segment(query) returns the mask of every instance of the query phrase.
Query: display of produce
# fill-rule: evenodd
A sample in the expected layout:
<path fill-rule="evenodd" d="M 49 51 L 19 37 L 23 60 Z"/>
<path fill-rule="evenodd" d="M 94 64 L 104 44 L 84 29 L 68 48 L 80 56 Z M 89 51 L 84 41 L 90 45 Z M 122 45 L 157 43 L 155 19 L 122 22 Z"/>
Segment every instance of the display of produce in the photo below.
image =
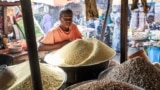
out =
<path fill-rule="evenodd" d="M 83 66 L 95 64 L 99 63 L 104 62 L 111 59 L 111 58 L 115 56 L 116 52 L 111 48 L 104 43 L 97 39 L 93 38 L 88 38 L 90 39 L 80 39 L 73 41 L 70 43 L 66 45 L 57 51 L 53 53 L 51 53 L 47 56 L 45 57 L 45 61 L 48 63 L 61 66 Z"/>
<path fill-rule="evenodd" d="M 148 36 L 148 31 L 144 32 L 140 32 L 136 31 L 138 32 L 133 32 L 132 36 L 128 38 L 131 40 L 147 40 Z"/>
<path fill-rule="evenodd" d="M 140 57 L 136 57 L 129 60 L 128 60 L 125 62 L 112 68 L 112 70 L 111 70 L 104 75 L 103 73 L 103 78 L 101 79 L 110 80 L 114 80 L 121 81 L 136 85 L 145 89 L 146 90 L 159 90 L 160 86 L 160 82 L 159 84 L 160 78 L 160 71 L 156 68 L 155 67 L 152 63 L 148 62 L 147 62 Z"/>
<path fill-rule="evenodd" d="M 45 60 L 48 63 L 53 65 L 44 64 L 40 63 L 41 78 L 43 90 L 58 90 L 66 81 L 68 85 L 71 84 L 70 88 L 66 88 L 65 90 L 160 90 L 160 63 L 156 62 L 157 63 L 151 63 L 148 57 L 144 50 L 140 50 L 137 56 L 136 52 L 127 58 L 131 59 L 121 64 L 111 59 L 116 55 L 115 51 L 104 43 L 99 40 L 95 39 L 96 37 L 96 31 L 92 31 L 84 31 L 84 35 L 86 35 L 86 38 L 75 40 L 56 51 L 50 53 L 46 55 Z M 137 48 L 145 46 L 151 46 L 160 47 L 160 36 L 159 11 L 157 14 L 158 8 L 160 5 L 159 3 L 149 6 L 147 0 L 142 0 L 140 4 L 137 2 L 141 0 L 133 0 L 132 0 L 132 4 L 130 8 L 132 10 L 136 9 L 137 11 L 131 14 L 132 20 L 134 22 L 130 22 L 132 27 L 130 31 L 131 32 L 128 36 L 129 43 L 132 48 Z M 33 90 L 31 76 L 29 64 L 28 62 L 24 62 L 24 63 L 16 65 L 10 66 L 6 68 L 0 66 L 0 90 Z M 98 18 L 98 9 L 96 6 L 97 0 L 93 0 L 93 3 L 89 0 L 85 0 L 84 2 L 86 5 L 86 15 L 85 19 L 88 20 L 92 18 Z M 19 47 L 14 45 L 12 47 L 8 47 L 10 53 L 15 53 L 20 52 L 27 49 L 26 42 L 24 46 Z M 36 25 L 35 29 L 35 33 L 37 38 L 41 38 L 44 34 L 37 23 L 33 23 Z M 22 18 L 16 20 L 19 27 L 22 32 L 24 40 L 26 38 L 25 31 L 22 24 Z M 142 57 L 136 57 L 140 55 Z M 154 56 L 159 56 L 158 54 Z M 98 80 L 94 80 L 98 78 Z M 4 46 L 1 47 L 4 48 Z"/>

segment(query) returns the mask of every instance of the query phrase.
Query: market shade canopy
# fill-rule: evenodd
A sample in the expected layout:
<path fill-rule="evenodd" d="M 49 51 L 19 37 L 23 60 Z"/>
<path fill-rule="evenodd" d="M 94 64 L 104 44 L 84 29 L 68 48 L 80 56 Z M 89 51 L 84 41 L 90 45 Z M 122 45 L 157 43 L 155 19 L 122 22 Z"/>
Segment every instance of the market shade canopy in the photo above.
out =
<path fill-rule="evenodd" d="M 121 0 L 113 0 L 113 3 L 111 4 L 116 5 L 120 5 L 121 4 Z M 160 2 L 160 0 L 147 0 L 147 2 Z M 128 0 L 128 4 L 132 4 L 132 1 L 134 0 Z M 141 3 L 141 0 L 139 0 L 139 3 Z"/>
<path fill-rule="evenodd" d="M 79 0 L 31 0 L 31 2 L 43 3 L 48 5 L 55 6 L 63 6 L 69 3 L 77 3 L 81 1 Z M 20 2 L 20 0 L 2 0 L 4 1 L 0 0 L 0 2 L 2 2 L 4 3 L 2 4 L 7 3 L 6 5 L 8 5 L 8 3 L 11 3 Z"/>
<path fill-rule="evenodd" d="M 81 0 L 32 0 L 32 2 L 43 3 L 48 5 L 57 6 L 63 6 L 69 3 L 77 3 Z"/>

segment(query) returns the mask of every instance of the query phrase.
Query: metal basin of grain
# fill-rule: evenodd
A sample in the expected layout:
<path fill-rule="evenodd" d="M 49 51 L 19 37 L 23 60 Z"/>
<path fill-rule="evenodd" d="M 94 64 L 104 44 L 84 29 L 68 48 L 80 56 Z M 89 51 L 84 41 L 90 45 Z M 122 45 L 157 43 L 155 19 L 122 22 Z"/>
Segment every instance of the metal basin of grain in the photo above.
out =
<path fill-rule="evenodd" d="M 41 78 L 43 90 L 57 90 L 66 82 L 67 78 L 67 76 L 65 72 L 61 68 L 46 64 L 40 63 L 40 68 Z M 5 90 L 33 90 L 32 86 L 31 75 L 29 63 L 28 61 L 15 65 L 10 66 L 8 67 L 12 72 L 13 70 L 13 72 L 17 78 L 14 84 L 12 85 L 8 88 Z"/>
<path fill-rule="evenodd" d="M 89 80 L 80 82 L 72 85 L 64 89 L 65 90 L 144 90 L 144 89 L 135 85 L 124 82 L 112 80 L 107 80 L 103 79 L 105 80 Z"/>
<path fill-rule="evenodd" d="M 56 65 L 63 69 L 67 74 L 67 84 L 72 84 L 87 80 L 96 79 L 97 79 L 100 72 L 107 68 L 110 60 L 115 56 L 116 52 L 111 48 L 102 42 L 96 39 L 86 39 L 82 40 L 80 39 L 81 40 L 76 40 L 66 45 L 57 51 L 57 52 L 46 55 L 45 59 L 44 59 L 47 63 Z"/>
<path fill-rule="evenodd" d="M 69 66 L 71 67 L 58 66 L 61 68 L 67 73 L 67 84 L 70 85 L 83 81 L 88 80 L 97 79 L 100 72 L 104 70 L 108 67 L 109 61 L 110 60 L 106 60 L 106 61 L 99 63 L 91 65 L 81 66 L 73 67 Z"/>
<path fill-rule="evenodd" d="M 99 80 L 104 79 L 107 74 L 115 67 L 113 66 L 106 68 L 105 70 L 100 73 L 99 72 L 98 78 Z"/>
<path fill-rule="evenodd" d="M 121 64 L 116 66 L 114 66 L 110 68 L 108 68 L 105 70 L 100 74 L 98 79 L 101 80 L 105 79 L 106 80 L 113 80 L 125 82 L 138 86 L 144 88 L 144 90 L 159 90 L 160 86 L 160 83 L 156 81 L 160 81 L 160 71 L 151 63 L 147 61 L 143 58 L 139 56 L 138 56 L 133 58 L 129 60 L 128 60 Z M 126 88 L 125 90 L 127 90 Z"/>
<path fill-rule="evenodd" d="M 71 85 L 64 89 L 65 90 L 70 90 L 77 87 L 78 86 L 91 82 L 96 80 L 87 80 L 85 81 L 84 81 Z"/>

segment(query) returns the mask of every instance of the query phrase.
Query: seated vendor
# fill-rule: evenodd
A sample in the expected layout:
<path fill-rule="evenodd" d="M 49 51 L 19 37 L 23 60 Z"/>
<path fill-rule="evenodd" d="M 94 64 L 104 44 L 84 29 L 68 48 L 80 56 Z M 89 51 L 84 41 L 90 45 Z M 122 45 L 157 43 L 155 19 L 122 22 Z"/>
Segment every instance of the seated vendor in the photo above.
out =
<path fill-rule="evenodd" d="M 38 50 L 43 51 L 55 50 L 60 48 L 67 44 L 68 43 L 72 41 L 77 39 L 81 39 L 82 38 L 82 34 L 79 31 L 77 27 L 73 22 L 72 24 L 73 11 L 68 8 L 64 8 L 60 11 L 59 15 L 60 25 L 57 27 L 49 31 L 40 41 L 40 43 L 38 47 Z"/>

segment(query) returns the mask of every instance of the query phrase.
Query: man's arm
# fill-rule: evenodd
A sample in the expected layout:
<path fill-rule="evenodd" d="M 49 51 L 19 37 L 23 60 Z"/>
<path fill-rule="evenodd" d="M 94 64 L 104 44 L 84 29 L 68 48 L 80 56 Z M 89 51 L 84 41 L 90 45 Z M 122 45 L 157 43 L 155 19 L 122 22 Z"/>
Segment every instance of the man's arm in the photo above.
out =
<path fill-rule="evenodd" d="M 40 51 L 44 51 L 55 50 L 60 48 L 69 43 L 71 41 L 64 41 L 62 42 L 61 42 L 53 44 L 46 44 L 40 43 L 38 47 L 39 52 Z"/>

